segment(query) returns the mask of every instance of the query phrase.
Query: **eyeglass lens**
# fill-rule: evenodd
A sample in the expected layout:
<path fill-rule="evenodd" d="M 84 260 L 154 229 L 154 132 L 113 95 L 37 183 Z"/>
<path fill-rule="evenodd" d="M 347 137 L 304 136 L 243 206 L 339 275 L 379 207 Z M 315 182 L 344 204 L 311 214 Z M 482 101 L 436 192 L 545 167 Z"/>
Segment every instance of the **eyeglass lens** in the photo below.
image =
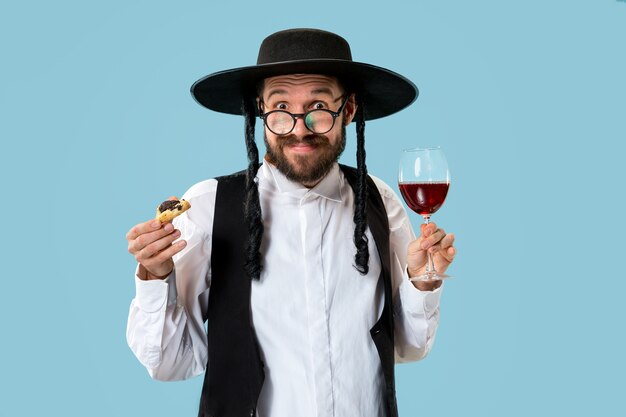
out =
<path fill-rule="evenodd" d="M 304 115 L 304 122 L 308 129 L 315 133 L 321 134 L 330 131 L 333 125 L 334 121 L 332 114 L 324 110 L 313 110 Z M 287 134 L 294 128 L 296 121 L 290 113 L 281 111 L 274 111 L 266 115 L 266 123 L 270 130 L 276 134 Z"/>

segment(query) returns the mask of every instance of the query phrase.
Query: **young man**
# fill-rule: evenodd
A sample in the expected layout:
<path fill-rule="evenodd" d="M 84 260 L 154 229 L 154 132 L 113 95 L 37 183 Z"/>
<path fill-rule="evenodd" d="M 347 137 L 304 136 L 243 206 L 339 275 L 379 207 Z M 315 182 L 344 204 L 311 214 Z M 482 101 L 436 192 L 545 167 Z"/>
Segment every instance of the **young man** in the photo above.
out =
<path fill-rule="evenodd" d="M 433 253 L 437 269 L 444 272 L 455 256 L 454 237 L 431 223 L 416 240 L 401 202 L 384 182 L 365 174 L 364 121 L 385 116 L 407 107 L 417 96 L 417 88 L 405 78 L 386 69 L 352 61 L 347 41 L 332 33 L 309 29 L 293 29 L 272 34 L 262 43 L 257 65 L 215 73 L 199 81 L 191 88 L 195 98 L 208 109 L 245 115 L 249 165 L 247 172 L 204 181 L 191 187 L 183 196 L 193 207 L 170 225 L 151 220 L 134 226 L 127 234 L 129 250 L 139 262 L 136 277 L 137 294 L 131 305 L 127 334 L 129 346 L 154 379 L 174 380 L 192 377 L 206 371 L 199 416 L 311 417 L 316 416 L 396 416 L 394 361 L 421 360 L 431 349 L 439 319 L 440 282 L 410 282 L 424 269 L 428 250 Z M 357 170 L 336 164 L 345 144 L 345 126 L 357 119 Z M 267 154 L 260 166 L 254 138 L 254 122 L 256 113 L 263 119 Z"/>

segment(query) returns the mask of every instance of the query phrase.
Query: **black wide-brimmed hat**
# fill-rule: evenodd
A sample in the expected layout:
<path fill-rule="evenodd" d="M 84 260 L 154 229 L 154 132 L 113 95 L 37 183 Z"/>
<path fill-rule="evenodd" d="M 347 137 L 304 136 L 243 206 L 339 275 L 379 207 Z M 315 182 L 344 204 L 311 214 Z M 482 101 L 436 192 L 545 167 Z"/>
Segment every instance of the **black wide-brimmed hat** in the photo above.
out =
<path fill-rule="evenodd" d="M 290 29 L 275 33 L 267 37 L 260 46 L 257 65 L 238 68 L 213 73 L 195 82 L 191 88 L 192 95 L 201 105 L 215 111 L 232 114 L 242 115 L 242 99 L 256 93 L 257 84 L 263 79 L 274 76 L 301 73 L 331 75 L 339 78 L 351 91 L 357 93 L 365 111 L 365 120 L 380 118 L 394 113 L 410 105 L 418 96 L 418 89 L 410 80 L 388 69 L 368 64 L 353 61 L 349 45 L 345 39 L 333 33 L 315 29 Z"/>

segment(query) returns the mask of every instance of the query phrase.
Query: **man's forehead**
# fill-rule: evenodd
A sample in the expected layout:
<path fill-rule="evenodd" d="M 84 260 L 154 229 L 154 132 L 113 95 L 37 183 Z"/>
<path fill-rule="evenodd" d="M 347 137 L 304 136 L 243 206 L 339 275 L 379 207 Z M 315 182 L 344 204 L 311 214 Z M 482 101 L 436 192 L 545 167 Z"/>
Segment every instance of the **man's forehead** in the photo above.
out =
<path fill-rule="evenodd" d="M 336 77 L 319 74 L 290 74 L 265 78 L 263 85 L 263 94 L 289 94 L 293 92 L 300 92 L 307 91 L 313 94 L 327 94 L 332 95 L 341 90 L 340 84 Z"/>

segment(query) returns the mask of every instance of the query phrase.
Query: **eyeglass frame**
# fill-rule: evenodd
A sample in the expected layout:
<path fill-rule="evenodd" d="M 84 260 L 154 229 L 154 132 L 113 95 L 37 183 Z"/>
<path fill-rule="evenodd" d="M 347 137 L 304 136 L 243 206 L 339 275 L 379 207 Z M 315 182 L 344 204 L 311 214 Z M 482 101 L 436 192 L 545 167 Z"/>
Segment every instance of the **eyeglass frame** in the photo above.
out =
<path fill-rule="evenodd" d="M 264 103 L 261 99 L 259 102 L 259 118 L 263 121 L 265 126 L 274 134 L 278 136 L 284 136 L 290 134 L 295 129 L 298 118 L 302 119 L 305 127 L 311 132 L 315 134 L 324 134 L 330 132 L 334 127 L 336 120 L 343 112 L 348 101 L 351 96 L 347 94 L 345 99 L 338 110 L 335 112 L 329 109 L 313 109 L 303 113 L 295 114 L 288 111 L 279 109 L 270 111 L 266 113 L 262 113 L 261 105 Z M 311 129 L 310 129 L 305 120 L 306 116 L 315 111 L 323 111 L 329 113 L 333 119 L 331 126 L 326 132 L 315 132 Z M 268 126 L 266 118 L 270 114 L 279 112 L 286 113 L 291 116 L 293 123 L 292 127 L 288 132 L 280 134 L 275 132 Z M 332 101 L 334 102 L 342 98 L 343 95 Z"/>

